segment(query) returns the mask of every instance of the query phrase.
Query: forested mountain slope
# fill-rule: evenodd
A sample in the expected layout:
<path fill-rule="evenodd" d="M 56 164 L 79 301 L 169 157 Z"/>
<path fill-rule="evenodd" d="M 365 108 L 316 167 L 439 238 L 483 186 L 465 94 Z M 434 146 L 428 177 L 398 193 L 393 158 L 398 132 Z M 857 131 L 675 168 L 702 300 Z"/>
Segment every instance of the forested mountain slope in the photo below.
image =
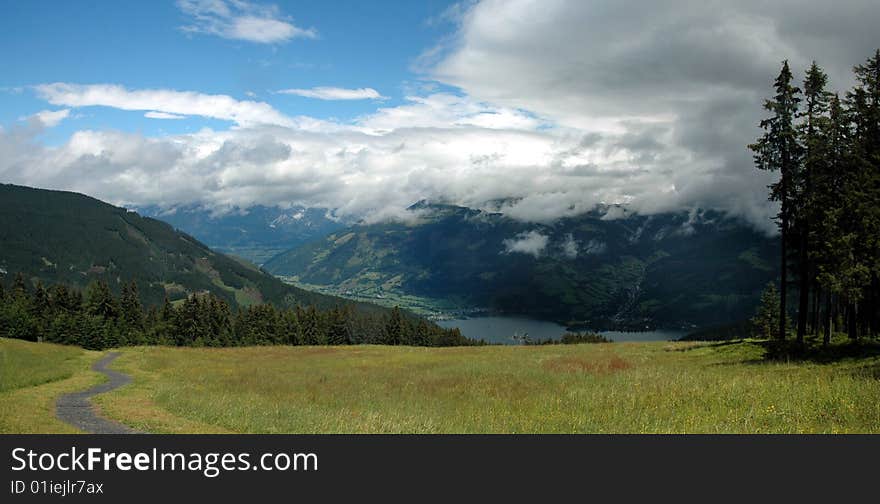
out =
<path fill-rule="evenodd" d="M 267 271 L 309 284 L 338 286 L 339 292 L 353 293 L 395 291 L 535 317 L 594 328 L 699 327 L 744 319 L 753 313 L 762 288 L 778 275 L 774 260 L 778 242 L 744 223 L 716 212 L 688 212 L 650 216 L 628 215 L 620 208 L 608 208 L 549 224 L 523 223 L 500 214 L 453 206 L 421 203 L 411 209 L 419 218 L 410 223 L 391 223 L 355 226 L 273 258 L 263 266 Z M 611 211 L 623 213 L 619 218 L 609 218 Z"/>
<path fill-rule="evenodd" d="M 32 282 L 39 280 L 45 284 L 60 283 L 82 287 L 94 280 L 105 280 L 116 293 L 124 282 L 136 281 L 143 301 L 149 305 L 158 305 L 167 295 L 172 301 L 196 293 L 210 292 L 236 308 L 265 302 L 283 306 L 299 304 L 328 308 L 344 302 L 340 299 L 310 292 L 287 285 L 253 265 L 213 251 L 199 241 L 167 224 L 77 193 L 45 190 L 0 183 L 0 278 L 9 283 L 11 276 L 21 272 Z M 361 304 L 363 310 L 381 310 L 376 306 Z"/>

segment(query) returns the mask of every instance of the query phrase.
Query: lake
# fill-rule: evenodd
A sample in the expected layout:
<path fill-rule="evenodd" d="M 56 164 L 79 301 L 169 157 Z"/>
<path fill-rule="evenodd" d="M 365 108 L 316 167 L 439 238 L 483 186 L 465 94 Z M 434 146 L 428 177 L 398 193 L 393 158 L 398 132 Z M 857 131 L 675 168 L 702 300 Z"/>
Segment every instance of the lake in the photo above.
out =
<path fill-rule="evenodd" d="M 464 336 L 474 339 L 482 339 L 491 343 L 514 344 L 513 335 L 527 335 L 534 340 L 559 339 L 566 331 L 565 327 L 556 323 L 515 316 L 488 316 L 463 319 L 437 321 L 438 325 L 447 328 L 458 327 Z M 602 335 L 616 342 L 637 341 L 664 341 L 675 340 L 687 334 L 687 331 L 665 330 L 637 332 L 607 331 L 596 331 Z"/>

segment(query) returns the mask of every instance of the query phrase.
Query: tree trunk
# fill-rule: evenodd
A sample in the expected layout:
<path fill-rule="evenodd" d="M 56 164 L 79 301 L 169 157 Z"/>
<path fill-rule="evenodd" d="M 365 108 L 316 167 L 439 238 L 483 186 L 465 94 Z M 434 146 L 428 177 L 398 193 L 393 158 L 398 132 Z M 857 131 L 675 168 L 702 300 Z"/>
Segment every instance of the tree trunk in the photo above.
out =
<path fill-rule="evenodd" d="M 848 306 L 847 311 L 848 334 L 851 340 L 858 340 L 858 305 L 854 302 L 850 302 Z"/>
<path fill-rule="evenodd" d="M 869 306 L 869 329 L 872 336 L 880 335 L 880 278 L 875 274 L 872 279 L 871 286 L 869 292 L 871 302 Z"/>
<path fill-rule="evenodd" d="M 825 324 L 823 341 L 823 345 L 826 347 L 830 345 L 831 338 L 833 330 L 833 326 L 832 307 L 833 306 L 832 293 L 828 292 L 825 300 L 826 304 L 825 319 Z"/>
<path fill-rule="evenodd" d="M 797 341 L 798 345 L 803 346 L 806 332 L 809 306 L 809 293 L 810 289 L 809 268 L 807 250 L 807 244 L 808 224 L 804 223 L 803 228 L 800 233 L 799 246 L 798 272 L 799 278 L 799 299 L 797 321 Z"/>
<path fill-rule="evenodd" d="M 787 225 L 786 204 L 783 197 L 781 212 L 781 262 L 780 301 L 779 332 L 779 339 L 784 342 L 786 338 L 787 312 L 786 308 L 787 298 L 787 249 L 786 245 L 787 239 Z M 785 183 L 783 178 L 783 193 L 785 193 Z"/>

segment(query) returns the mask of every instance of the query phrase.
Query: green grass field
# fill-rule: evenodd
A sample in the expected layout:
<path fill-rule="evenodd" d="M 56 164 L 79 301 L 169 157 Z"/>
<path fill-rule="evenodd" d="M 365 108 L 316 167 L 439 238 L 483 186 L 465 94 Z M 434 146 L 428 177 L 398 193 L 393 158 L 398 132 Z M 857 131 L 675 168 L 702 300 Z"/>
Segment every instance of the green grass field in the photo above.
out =
<path fill-rule="evenodd" d="M 103 376 L 90 370 L 91 364 L 100 357 L 101 353 L 86 351 L 80 348 L 43 343 L 31 343 L 18 340 L 0 338 L 0 433 L 76 433 L 75 429 L 57 420 L 54 414 L 55 400 L 60 394 L 85 389 L 104 380 Z"/>
<path fill-rule="evenodd" d="M 106 414 L 140 429 L 156 432 L 340 433 L 700 433 L 880 432 L 880 358 L 844 359 L 831 364 L 764 362 L 761 346 L 748 342 L 726 345 L 683 343 L 653 343 L 531 347 L 495 347 L 435 349 L 390 347 L 265 347 L 226 349 L 129 348 L 113 366 L 134 376 L 136 384 L 98 399 Z"/>
<path fill-rule="evenodd" d="M 806 362 L 766 362 L 758 342 L 725 344 L 689 343 L 644 343 L 530 347 L 424 348 L 363 346 L 351 347 L 265 347 L 213 349 L 149 347 L 126 348 L 112 367 L 132 375 L 135 383 L 96 398 L 104 415 L 145 431 L 180 433 L 590 433 L 827 433 L 880 431 L 880 357 L 842 358 L 826 364 Z M 100 355 L 68 347 L 0 340 L 3 364 L 0 423 L 1 432 L 71 432 L 52 418 L 52 403 L 60 392 L 88 386 L 97 379 L 87 366 Z"/>

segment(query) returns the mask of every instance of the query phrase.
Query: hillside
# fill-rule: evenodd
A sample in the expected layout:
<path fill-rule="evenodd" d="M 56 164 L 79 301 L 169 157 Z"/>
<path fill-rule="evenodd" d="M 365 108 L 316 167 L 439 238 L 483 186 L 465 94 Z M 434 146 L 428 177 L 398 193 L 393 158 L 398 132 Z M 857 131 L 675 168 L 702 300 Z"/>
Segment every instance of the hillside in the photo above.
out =
<path fill-rule="evenodd" d="M 268 301 L 279 306 L 297 304 L 331 307 L 340 303 L 339 299 L 288 286 L 249 263 L 215 252 L 187 234 L 177 231 L 167 224 L 77 193 L 43 190 L 0 183 L 0 280 L 8 284 L 12 276 L 20 272 L 32 281 L 41 281 L 45 284 L 60 283 L 83 287 L 93 280 L 105 280 L 117 292 L 122 282 L 137 281 L 143 302 L 153 305 L 160 304 L 166 295 L 172 300 L 181 299 L 192 293 L 210 292 L 235 306 L 246 306 Z M 366 310 L 379 310 L 371 305 L 361 305 Z"/>
<path fill-rule="evenodd" d="M 354 226 L 273 258 L 264 265 L 265 270 L 306 284 L 333 287 L 338 294 L 365 296 L 396 292 L 456 302 L 461 307 L 480 307 L 593 328 L 693 328 L 741 320 L 752 314 L 763 285 L 777 276 L 775 262 L 777 242 L 739 221 L 711 211 L 647 216 L 625 214 L 621 208 L 606 209 L 546 225 L 520 222 L 499 214 L 452 206 L 421 203 L 412 207 L 414 219 L 412 223 L 391 223 Z M 609 211 L 623 212 L 620 218 L 608 219 Z"/>

